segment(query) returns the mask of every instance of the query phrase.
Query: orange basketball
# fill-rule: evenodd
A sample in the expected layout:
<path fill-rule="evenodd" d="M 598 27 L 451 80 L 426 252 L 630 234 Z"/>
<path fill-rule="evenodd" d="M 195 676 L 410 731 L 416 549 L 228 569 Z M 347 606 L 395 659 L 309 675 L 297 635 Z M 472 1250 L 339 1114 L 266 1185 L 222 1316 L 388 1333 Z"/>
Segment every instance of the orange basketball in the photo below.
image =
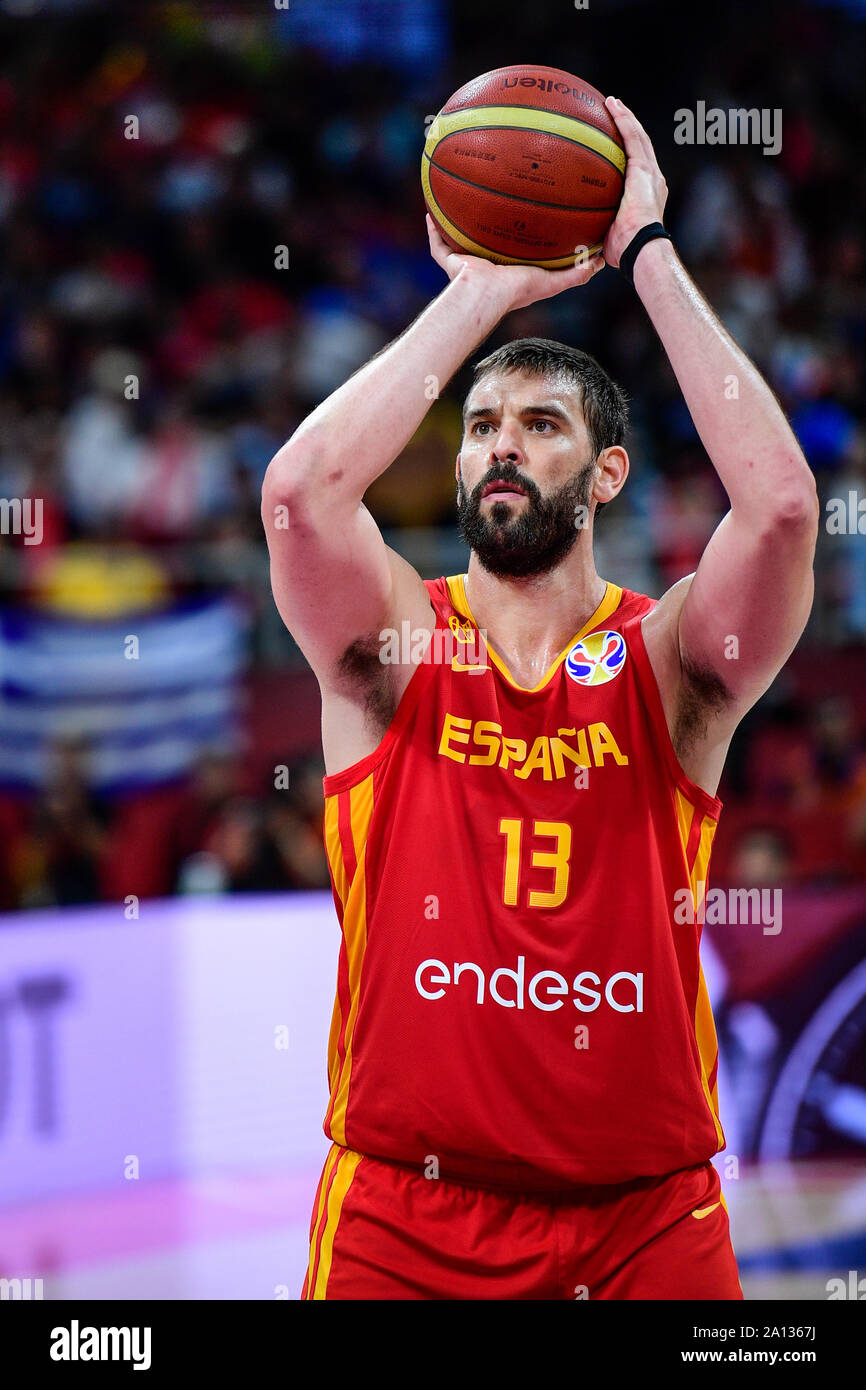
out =
<path fill-rule="evenodd" d="M 554 269 L 572 266 L 583 247 L 587 255 L 599 248 L 617 210 L 623 190 L 626 158 L 619 133 L 598 89 L 566 72 L 546 66 L 518 65 L 490 71 L 465 84 L 446 102 L 429 127 L 422 160 L 422 184 L 426 205 L 450 247 L 500 263 L 529 264 Z"/>

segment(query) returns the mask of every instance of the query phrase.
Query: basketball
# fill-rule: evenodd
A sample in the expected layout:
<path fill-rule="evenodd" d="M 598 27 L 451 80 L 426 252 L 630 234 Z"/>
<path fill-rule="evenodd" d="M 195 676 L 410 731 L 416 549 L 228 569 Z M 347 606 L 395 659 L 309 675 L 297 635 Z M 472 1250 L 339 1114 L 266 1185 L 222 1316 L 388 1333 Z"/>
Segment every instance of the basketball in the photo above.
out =
<path fill-rule="evenodd" d="M 598 89 L 567 72 L 547 66 L 519 65 L 496 69 L 473 79 L 453 94 L 430 124 L 422 158 L 422 185 L 426 206 L 451 248 L 496 262 L 559 269 L 574 266 L 576 255 L 598 251 L 617 210 L 623 190 L 626 158 L 617 128 Z"/>

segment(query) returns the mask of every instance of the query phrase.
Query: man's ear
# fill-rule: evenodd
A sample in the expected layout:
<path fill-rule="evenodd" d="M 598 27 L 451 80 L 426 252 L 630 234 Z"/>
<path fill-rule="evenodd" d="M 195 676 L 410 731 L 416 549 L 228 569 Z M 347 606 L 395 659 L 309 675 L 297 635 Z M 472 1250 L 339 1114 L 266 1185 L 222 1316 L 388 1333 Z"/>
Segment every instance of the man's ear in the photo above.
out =
<path fill-rule="evenodd" d="M 461 454 L 459 451 L 456 457 L 455 472 L 455 477 L 458 484 L 461 482 Z"/>
<path fill-rule="evenodd" d="M 614 499 L 623 488 L 629 473 L 629 461 L 627 451 L 621 446 L 610 446 L 601 451 L 596 461 L 597 475 L 593 490 L 593 494 L 599 503 L 606 504 Z"/>

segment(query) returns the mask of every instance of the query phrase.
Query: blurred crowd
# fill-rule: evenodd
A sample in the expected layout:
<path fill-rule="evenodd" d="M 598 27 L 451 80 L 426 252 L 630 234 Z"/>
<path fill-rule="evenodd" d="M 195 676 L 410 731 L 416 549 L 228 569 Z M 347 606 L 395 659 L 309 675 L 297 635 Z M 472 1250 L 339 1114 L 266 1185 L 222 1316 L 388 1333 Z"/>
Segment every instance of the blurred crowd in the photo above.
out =
<path fill-rule="evenodd" d="M 469 77 L 526 53 L 605 84 L 615 23 L 633 30 L 617 51 L 616 85 L 653 136 L 671 190 L 668 223 L 690 272 L 777 393 L 815 470 L 823 506 L 844 498 L 846 528 L 821 532 L 810 644 L 850 647 L 866 638 L 866 504 L 860 533 L 848 499 L 866 498 L 866 182 L 861 178 L 863 19 L 824 5 L 726 7 L 700 41 L 689 8 L 616 5 L 605 20 L 538 0 L 503 39 L 498 5 L 441 6 L 450 38 L 434 61 L 355 60 L 291 38 L 291 17 L 248 6 L 83 6 L 32 22 L 0 16 L 0 497 L 43 499 L 43 543 L 0 535 L 0 601 L 92 617 L 159 604 L 169 594 L 229 587 L 244 594 L 253 617 L 250 665 L 298 664 L 298 653 L 273 610 L 259 514 L 259 488 L 269 460 L 306 413 L 408 323 L 445 282 L 427 251 L 418 169 L 426 119 Z M 611 270 L 583 291 L 521 310 L 491 340 L 534 334 L 575 342 L 593 352 L 632 397 L 630 486 L 598 526 L 613 545 L 627 533 L 630 571 L 612 577 L 656 593 L 693 568 L 726 503 L 641 304 Z M 320 784 L 308 769 L 292 793 L 239 790 L 225 761 L 207 754 L 184 790 L 164 851 L 166 892 L 327 885 L 319 822 Z M 733 795 L 802 807 L 830 785 L 851 798 L 855 840 L 866 832 L 862 712 L 843 689 L 837 701 L 792 716 L 770 703 L 734 775 Z M 5 897 L 14 903 L 83 901 L 106 894 L 102 862 L 121 811 L 92 797 L 80 753 L 64 749 L 38 802 L 18 810 L 20 859 Z M 373 513 L 411 557 L 415 528 L 453 528 L 453 472 L 465 371 L 444 393 L 405 452 L 367 495 Z M 696 103 L 781 108 L 784 144 L 775 158 L 754 147 L 691 148 L 673 143 L 674 110 Z M 657 79 L 649 54 L 674 52 L 684 24 L 695 33 L 694 57 L 678 88 Z M 777 733 L 785 755 L 767 755 Z M 773 763 L 767 785 L 759 755 Z"/>
<path fill-rule="evenodd" d="M 180 894 L 210 894 L 328 889 L 329 877 L 323 849 L 322 766 L 315 757 L 281 765 L 282 775 L 252 783 L 241 759 L 216 748 L 204 750 L 187 780 L 129 797 L 108 799 L 97 794 L 89 783 L 86 742 L 73 737 L 56 741 L 45 786 L 34 800 L 0 798 L 0 907 L 32 908 Z"/>

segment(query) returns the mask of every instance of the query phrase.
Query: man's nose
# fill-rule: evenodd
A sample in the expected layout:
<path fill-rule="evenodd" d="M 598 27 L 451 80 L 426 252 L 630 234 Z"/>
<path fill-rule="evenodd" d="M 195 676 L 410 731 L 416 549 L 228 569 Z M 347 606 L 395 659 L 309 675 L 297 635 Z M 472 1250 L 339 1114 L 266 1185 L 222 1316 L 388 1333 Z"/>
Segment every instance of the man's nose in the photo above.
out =
<path fill-rule="evenodd" d="M 494 440 L 492 454 L 494 462 L 510 462 L 516 464 L 522 461 L 523 455 L 518 433 L 514 426 L 503 426 Z"/>

